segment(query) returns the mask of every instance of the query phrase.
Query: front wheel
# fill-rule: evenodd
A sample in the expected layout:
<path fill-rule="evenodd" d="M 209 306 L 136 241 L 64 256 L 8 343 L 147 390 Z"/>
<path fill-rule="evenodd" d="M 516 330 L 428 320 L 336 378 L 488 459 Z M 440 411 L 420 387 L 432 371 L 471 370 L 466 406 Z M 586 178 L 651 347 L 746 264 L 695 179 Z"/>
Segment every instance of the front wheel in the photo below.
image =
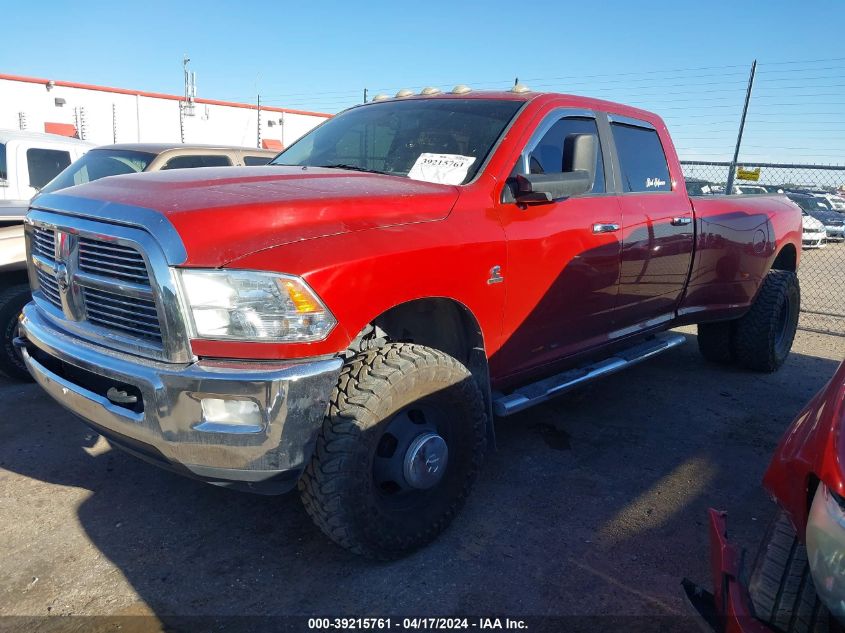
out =
<path fill-rule="evenodd" d="M 17 336 L 19 316 L 23 308 L 31 299 L 31 293 L 28 284 L 17 284 L 9 287 L 0 292 L 0 372 L 11 378 L 28 381 L 32 379 L 26 368 L 23 359 L 13 344 L 13 339 Z"/>
<path fill-rule="evenodd" d="M 483 396 L 468 370 L 454 358 L 431 348 L 405 343 L 391 344 L 353 356 L 343 368 L 311 461 L 299 481 L 300 496 L 308 513 L 326 535 L 340 545 L 356 553 L 379 559 L 396 559 L 432 541 L 447 527 L 466 499 L 481 466 L 486 448 L 486 417 Z"/>

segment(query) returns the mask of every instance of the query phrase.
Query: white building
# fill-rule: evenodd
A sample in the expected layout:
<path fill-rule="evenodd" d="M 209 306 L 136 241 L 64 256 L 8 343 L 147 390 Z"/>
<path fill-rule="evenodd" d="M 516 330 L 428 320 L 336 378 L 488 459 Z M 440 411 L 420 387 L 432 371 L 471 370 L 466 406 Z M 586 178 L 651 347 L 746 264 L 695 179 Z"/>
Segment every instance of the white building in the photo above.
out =
<path fill-rule="evenodd" d="M 44 79 L 0 74 L 0 129 L 20 129 L 74 136 L 99 144 L 126 142 L 176 142 L 220 144 L 282 149 L 332 115 L 274 107 L 258 108 L 256 104 L 233 103 L 195 97 L 192 107 L 184 108 L 185 98 L 181 96 Z"/>

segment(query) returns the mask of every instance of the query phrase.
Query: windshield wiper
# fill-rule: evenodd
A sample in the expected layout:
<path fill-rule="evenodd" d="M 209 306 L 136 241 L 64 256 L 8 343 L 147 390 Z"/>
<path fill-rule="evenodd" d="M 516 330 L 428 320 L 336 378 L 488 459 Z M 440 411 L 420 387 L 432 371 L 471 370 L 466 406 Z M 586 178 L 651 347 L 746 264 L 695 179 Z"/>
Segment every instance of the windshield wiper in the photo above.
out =
<path fill-rule="evenodd" d="M 335 169 L 342 169 L 356 171 L 386 175 L 398 175 L 393 173 L 372 169 L 362 167 L 355 165 L 337 163 L 335 164 L 330 164 L 320 165 L 317 167 Z"/>

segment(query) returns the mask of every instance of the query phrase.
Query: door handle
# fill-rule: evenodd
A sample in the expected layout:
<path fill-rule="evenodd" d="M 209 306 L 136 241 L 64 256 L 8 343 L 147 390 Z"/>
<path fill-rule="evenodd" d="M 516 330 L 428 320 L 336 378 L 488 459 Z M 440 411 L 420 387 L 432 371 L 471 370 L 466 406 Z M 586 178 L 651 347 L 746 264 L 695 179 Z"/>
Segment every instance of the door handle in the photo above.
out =
<path fill-rule="evenodd" d="M 615 223 L 596 223 L 592 225 L 592 230 L 594 234 L 613 232 L 620 230 L 620 225 Z"/>
<path fill-rule="evenodd" d="M 672 218 L 671 223 L 674 226 L 686 226 L 692 224 L 692 218 L 688 216 L 680 216 Z"/>

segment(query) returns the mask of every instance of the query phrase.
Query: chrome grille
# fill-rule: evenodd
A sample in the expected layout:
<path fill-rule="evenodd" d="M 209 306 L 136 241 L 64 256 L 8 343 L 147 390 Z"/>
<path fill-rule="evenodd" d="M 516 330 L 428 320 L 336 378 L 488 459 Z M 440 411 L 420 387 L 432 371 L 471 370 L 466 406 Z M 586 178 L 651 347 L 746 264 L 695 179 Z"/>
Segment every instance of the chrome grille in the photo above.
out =
<path fill-rule="evenodd" d="M 154 300 L 136 298 L 92 288 L 84 288 L 83 292 L 87 319 L 91 322 L 106 327 L 130 333 L 134 335 L 152 339 L 161 340 L 161 331 Z"/>
<path fill-rule="evenodd" d="M 62 310 L 62 306 L 59 288 L 55 278 L 47 273 L 40 269 L 36 269 L 36 273 L 38 280 L 40 289 L 45 297 L 51 304 Z"/>
<path fill-rule="evenodd" d="M 163 337 L 150 276 L 145 258 L 134 246 L 112 239 L 102 239 L 90 234 L 85 235 L 44 224 L 34 224 L 31 229 L 30 247 L 35 277 L 41 299 L 61 311 L 68 324 L 91 325 L 144 341 L 145 345 L 161 349 L 163 345 Z"/>
<path fill-rule="evenodd" d="M 149 286 L 149 277 L 144 259 L 134 248 L 111 242 L 107 242 L 81 237 L 79 241 L 79 269 L 84 272 L 118 278 L 122 280 Z"/>
<path fill-rule="evenodd" d="M 38 227 L 34 227 L 32 233 L 32 251 L 51 260 L 55 259 L 55 230 Z"/>

